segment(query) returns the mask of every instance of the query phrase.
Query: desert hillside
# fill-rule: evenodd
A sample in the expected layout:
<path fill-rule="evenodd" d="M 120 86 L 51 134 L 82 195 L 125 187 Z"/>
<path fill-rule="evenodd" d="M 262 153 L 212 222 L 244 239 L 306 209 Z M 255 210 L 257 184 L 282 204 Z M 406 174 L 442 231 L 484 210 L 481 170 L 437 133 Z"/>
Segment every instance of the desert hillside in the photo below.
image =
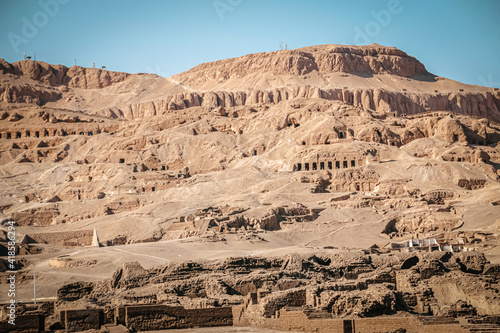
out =
<path fill-rule="evenodd" d="M 500 90 L 464 84 L 430 74 L 422 63 L 398 49 L 374 44 L 366 46 L 325 45 L 255 54 L 200 65 L 166 79 L 152 74 L 131 74 L 92 68 L 70 67 L 27 60 L 11 63 L 0 60 L 0 221 L 0 251 L 6 256 L 8 221 L 15 221 L 20 265 L 24 267 L 18 293 L 28 301 L 31 297 L 30 264 L 37 264 L 39 297 L 53 297 L 64 284 L 82 281 L 89 283 L 108 278 L 125 262 L 140 261 L 139 275 L 150 269 L 142 281 L 154 281 L 153 274 L 177 276 L 181 268 L 168 265 L 179 260 L 223 259 L 236 256 L 263 256 L 285 270 L 287 255 L 294 253 L 315 267 L 301 282 L 289 282 L 290 288 L 308 285 L 321 270 L 316 262 L 352 251 L 347 261 L 369 264 L 366 253 L 388 254 L 410 239 L 432 239 L 461 250 L 480 251 L 492 264 L 500 264 Z M 472 302 L 478 313 L 491 314 L 497 310 L 485 311 L 490 303 Z M 436 296 L 442 313 L 451 305 L 441 296 Z M 387 269 L 387 263 L 376 263 L 365 272 Z M 101 247 L 92 247 L 96 232 Z M 423 270 L 431 259 L 421 256 Z M 6 258 L 1 258 L 0 269 L 5 271 Z M 107 297 L 122 295 L 106 289 Z M 228 294 L 217 289 L 213 298 Z M 225 305 L 244 300 L 229 298 Z M 310 259 L 319 251 L 323 259 Z M 339 310 L 339 314 L 351 314 L 356 311 Z M 380 292 L 392 295 L 389 286 Z M 460 270 L 458 263 L 447 271 Z M 220 269 L 201 263 L 220 273 Z M 273 312 L 281 308 L 273 303 Z"/>

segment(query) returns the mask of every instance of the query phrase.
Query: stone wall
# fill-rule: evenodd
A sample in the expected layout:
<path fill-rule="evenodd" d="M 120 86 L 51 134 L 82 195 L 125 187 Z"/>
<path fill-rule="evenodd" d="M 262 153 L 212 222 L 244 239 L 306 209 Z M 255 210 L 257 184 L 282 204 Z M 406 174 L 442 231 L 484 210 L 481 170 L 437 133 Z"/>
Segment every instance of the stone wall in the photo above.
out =
<path fill-rule="evenodd" d="M 80 230 L 78 231 L 58 232 L 48 233 L 28 234 L 26 238 L 28 243 L 33 242 L 43 244 L 47 244 L 65 246 L 71 247 L 86 246 L 92 246 L 93 232 L 92 230 Z"/>
<path fill-rule="evenodd" d="M 278 318 L 265 319 L 262 325 L 266 328 L 284 331 L 296 331 L 322 333 L 363 333 L 386 332 L 426 333 L 462 333 L 469 332 L 458 323 L 446 323 L 445 319 L 442 324 L 436 323 L 426 325 L 417 317 L 355 318 L 357 319 L 339 319 L 329 318 L 313 319 L 309 318 L 307 314 L 302 311 L 289 311 L 281 310 Z"/>
<path fill-rule="evenodd" d="M 0 332 L 38 332 L 45 331 L 45 317 L 42 315 L 17 315 L 15 319 L 15 325 L 9 324 L 8 321 L 0 321 Z"/>
<path fill-rule="evenodd" d="M 123 319 L 127 328 L 136 331 L 175 329 L 196 327 L 231 326 L 233 323 L 232 309 L 230 307 L 214 308 L 192 309 L 186 309 L 181 306 L 153 305 L 145 305 L 141 306 L 126 306 Z M 117 311 L 120 315 L 120 310 Z"/>
<path fill-rule="evenodd" d="M 64 310 L 60 312 L 60 322 L 63 327 L 65 327 L 67 332 L 77 332 L 92 329 L 100 329 L 100 311 L 97 309 L 87 309 L 83 310 Z"/>
<path fill-rule="evenodd" d="M 11 214 L 11 219 L 15 221 L 17 225 L 22 226 L 46 226 L 51 225 L 54 219 L 58 217 L 60 213 L 57 208 L 48 206 L 42 206 L 38 208 L 32 208 L 21 211 L 15 212 Z"/>

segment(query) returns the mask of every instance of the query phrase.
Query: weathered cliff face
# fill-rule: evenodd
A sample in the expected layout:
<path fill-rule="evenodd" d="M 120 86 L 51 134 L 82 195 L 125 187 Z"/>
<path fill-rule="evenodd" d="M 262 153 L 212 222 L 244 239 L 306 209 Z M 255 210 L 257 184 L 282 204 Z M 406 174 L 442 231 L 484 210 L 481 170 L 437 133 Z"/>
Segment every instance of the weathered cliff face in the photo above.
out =
<path fill-rule="evenodd" d="M 391 47 L 385 47 L 375 44 L 357 47 L 351 46 L 342 46 L 328 45 L 312 47 L 307 47 L 301 50 L 307 51 L 312 53 L 318 65 L 318 70 L 325 73 L 336 72 L 343 72 L 359 74 L 390 74 L 408 77 L 412 77 L 418 75 L 429 74 L 422 63 L 398 49 Z"/>
<path fill-rule="evenodd" d="M 117 118 L 134 119 L 162 114 L 172 110 L 178 110 L 200 105 L 208 108 L 225 107 L 260 104 L 276 104 L 282 101 L 297 98 L 320 98 L 330 100 L 338 100 L 353 106 L 361 107 L 379 112 L 395 111 L 399 114 L 406 114 L 411 115 L 429 111 L 450 111 L 462 114 L 486 118 L 493 121 L 500 122 L 500 91 L 465 93 L 429 93 L 397 92 L 380 89 L 357 89 L 353 90 L 337 89 L 329 89 L 323 90 L 317 87 L 305 86 L 279 88 L 268 91 L 254 90 L 249 91 L 227 92 L 216 91 L 212 92 L 192 92 L 170 96 L 163 99 L 102 110 L 101 114 Z"/>
<path fill-rule="evenodd" d="M 29 84 L 11 85 L 4 85 L 0 83 L 0 102 L 13 103 L 24 103 L 31 104 L 42 105 L 48 102 L 55 101 L 61 97 L 61 93 L 56 89 L 47 89 L 47 87 L 39 86 L 34 86 Z"/>
<path fill-rule="evenodd" d="M 304 75 L 316 71 L 324 74 L 338 72 L 350 73 L 362 75 L 389 74 L 410 77 L 417 75 L 429 74 L 422 63 L 399 49 L 372 44 L 368 46 L 348 46 L 324 45 L 292 50 L 286 50 L 264 53 L 250 54 L 242 57 L 201 64 L 184 73 L 173 76 L 178 80 L 190 85 L 194 83 L 198 84 L 210 80 L 222 81 L 234 78 L 239 78 L 256 73 L 264 72 L 281 75 Z"/>
<path fill-rule="evenodd" d="M 0 84 L 1 101 L 13 103 L 18 102 L 41 104 L 51 101 L 62 100 L 58 107 L 96 112 L 112 118 L 136 119 L 162 114 L 170 111 L 199 106 L 210 108 L 262 104 L 276 104 L 282 101 L 297 98 L 318 98 L 341 101 L 350 105 L 380 112 L 394 111 L 398 113 L 411 115 L 428 111 L 451 111 L 463 114 L 486 118 L 500 123 L 500 90 L 469 86 L 434 76 L 426 71 L 422 63 L 399 49 L 372 44 L 367 46 L 350 46 L 324 45 L 254 54 L 202 64 L 168 79 L 151 79 L 146 86 L 138 75 L 74 66 L 70 68 L 28 60 L 9 64 L 0 58 L 0 71 L 6 77 Z M 102 91 L 102 95 L 90 97 L 87 93 L 77 92 L 70 88 L 101 89 L 123 81 L 130 77 L 127 81 Z M 14 79 L 19 77 L 30 87 L 23 87 Z M 58 86 L 60 91 L 46 90 Z"/>
<path fill-rule="evenodd" d="M 62 65 L 53 65 L 38 61 L 24 60 L 10 64 L 1 58 L 0 63 L 0 72 L 23 76 L 42 83 L 49 86 L 53 86 L 66 85 L 73 88 L 92 89 L 100 89 L 122 81 L 126 79 L 131 74 L 119 72 L 114 72 L 93 68 L 86 68 L 78 66 L 72 66 L 70 69 Z"/>

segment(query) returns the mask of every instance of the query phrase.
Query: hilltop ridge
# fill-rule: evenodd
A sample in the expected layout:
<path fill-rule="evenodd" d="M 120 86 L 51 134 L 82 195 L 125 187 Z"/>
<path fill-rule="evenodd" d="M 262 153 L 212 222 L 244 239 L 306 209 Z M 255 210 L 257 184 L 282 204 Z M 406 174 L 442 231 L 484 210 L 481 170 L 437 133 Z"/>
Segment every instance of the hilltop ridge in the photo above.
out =
<path fill-rule="evenodd" d="M 414 114 L 431 111 L 449 111 L 481 117 L 500 122 L 500 91 L 496 89 L 469 85 L 436 76 L 428 72 L 420 61 L 396 48 L 373 44 L 365 46 L 320 45 L 289 50 L 258 53 L 201 64 L 185 72 L 165 78 L 152 74 L 132 74 L 73 66 L 51 65 L 43 62 L 21 61 L 10 64 L 0 59 L 0 71 L 4 73 L 0 85 L 0 102 L 11 103 L 24 103 L 64 108 L 115 118 L 135 119 L 163 114 L 170 111 L 200 106 L 209 108 L 275 103 L 302 97 L 341 101 L 350 105 L 362 107 L 382 113 L 393 110 L 403 114 Z"/>
<path fill-rule="evenodd" d="M 204 80 L 224 80 L 243 77 L 258 72 L 262 73 L 266 72 L 278 75 L 305 75 L 315 71 L 323 74 L 334 73 L 349 73 L 364 76 L 370 76 L 374 74 L 389 74 L 407 77 L 413 77 L 417 75 L 430 75 L 423 64 L 413 57 L 409 56 L 404 52 L 394 47 L 384 47 L 377 44 L 365 46 L 322 45 L 306 47 L 293 50 L 285 50 L 250 54 L 242 57 L 227 59 L 201 64 L 189 70 L 173 77 L 187 78 L 186 83 L 191 85 L 191 75 L 199 78 L 193 82 L 198 83 Z"/>

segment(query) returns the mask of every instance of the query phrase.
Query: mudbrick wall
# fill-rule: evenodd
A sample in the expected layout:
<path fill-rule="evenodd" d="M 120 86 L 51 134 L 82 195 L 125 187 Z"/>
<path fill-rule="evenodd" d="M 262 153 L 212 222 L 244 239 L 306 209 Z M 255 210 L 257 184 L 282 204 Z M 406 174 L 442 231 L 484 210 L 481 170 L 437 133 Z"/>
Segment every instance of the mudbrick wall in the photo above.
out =
<path fill-rule="evenodd" d="M 15 319 L 15 325 L 9 324 L 7 320 L 5 321 L 0 321 L 0 332 L 40 332 L 45 330 L 45 317 L 41 315 L 17 315 Z"/>
<path fill-rule="evenodd" d="M 84 310 L 66 310 L 60 312 L 60 321 L 62 326 L 65 327 L 67 332 L 77 332 L 92 329 L 100 329 L 100 311 L 97 309 L 86 309 Z"/>
<path fill-rule="evenodd" d="M 70 247 L 87 246 L 92 245 L 93 234 L 93 230 L 81 230 L 77 231 L 60 232 L 46 233 L 41 233 L 26 235 L 26 243 L 36 243 L 58 245 L 66 246 Z"/>
<path fill-rule="evenodd" d="M 25 210 L 18 212 L 12 213 L 12 219 L 16 221 L 17 225 L 24 226 L 28 225 L 39 226 L 46 226 L 51 224 L 55 218 L 59 215 L 59 211 L 52 207 L 43 207 L 39 209 L 34 208 Z"/>
<path fill-rule="evenodd" d="M 361 251 L 318 255 L 293 255 L 268 259 L 262 258 L 240 257 L 209 261 L 190 261 L 170 262 L 162 267 L 146 270 L 137 263 L 126 263 L 115 272 L 111 281 L 89 282 L 76 282 L 62 287 L 58 292 L 57 309 L 98 308 L 101 324 L 115 322 L 136 331 L 234 325 L 267 327 L 286 331 L 327 332 L 468 332 L 467 325 L 479 320 L 489 319 L 492 327 L 499 329 L 498 280 L 500 266 L 490 264 L 482 254 L 471 252 L 457 253 L 441 252 L 405 254 L 401 253 L 378 254 L 374 251 Z M 75 313 L 74 317 L 63 312 L 60 318 L 46 317 L 47 322 L 69 328 L 83 325 L 82 321 L 97 323 L 97 314 Z M 131 304 L 115 308 L 109 304 Z M 96 321 L 81 319 L 89 315 Z"/>
<path fill-rule="evenodd" d="M 150 305 L 125 306 L 124 321 L 127 328 L 137 331 L 172 329 L 178 329 L 194 327 L 229 326 L 233 325 L 232 312 L 231 307 L 195 309 L 186 309 L 181 306 Z"/>
<path fill-rule="evenodd" d="M 262 326 L 266 328 L 284 331 L 297 331 L 323 333 L 362 333 L 385 332 L 427 333 L 440 333 L 444 332 L 451 333 L 463 333 L 470 331 L 457 321 L 450 321 L 446 319 L 434 320 L 430 323 L 421 317 L 403 317 L 381 318 L 367 318 L 345 319 L 321 318 L 310 318 L 307 314 L 302 311 L 291 311 L 281 310 L 278 318 L 265 319 Z"/>

